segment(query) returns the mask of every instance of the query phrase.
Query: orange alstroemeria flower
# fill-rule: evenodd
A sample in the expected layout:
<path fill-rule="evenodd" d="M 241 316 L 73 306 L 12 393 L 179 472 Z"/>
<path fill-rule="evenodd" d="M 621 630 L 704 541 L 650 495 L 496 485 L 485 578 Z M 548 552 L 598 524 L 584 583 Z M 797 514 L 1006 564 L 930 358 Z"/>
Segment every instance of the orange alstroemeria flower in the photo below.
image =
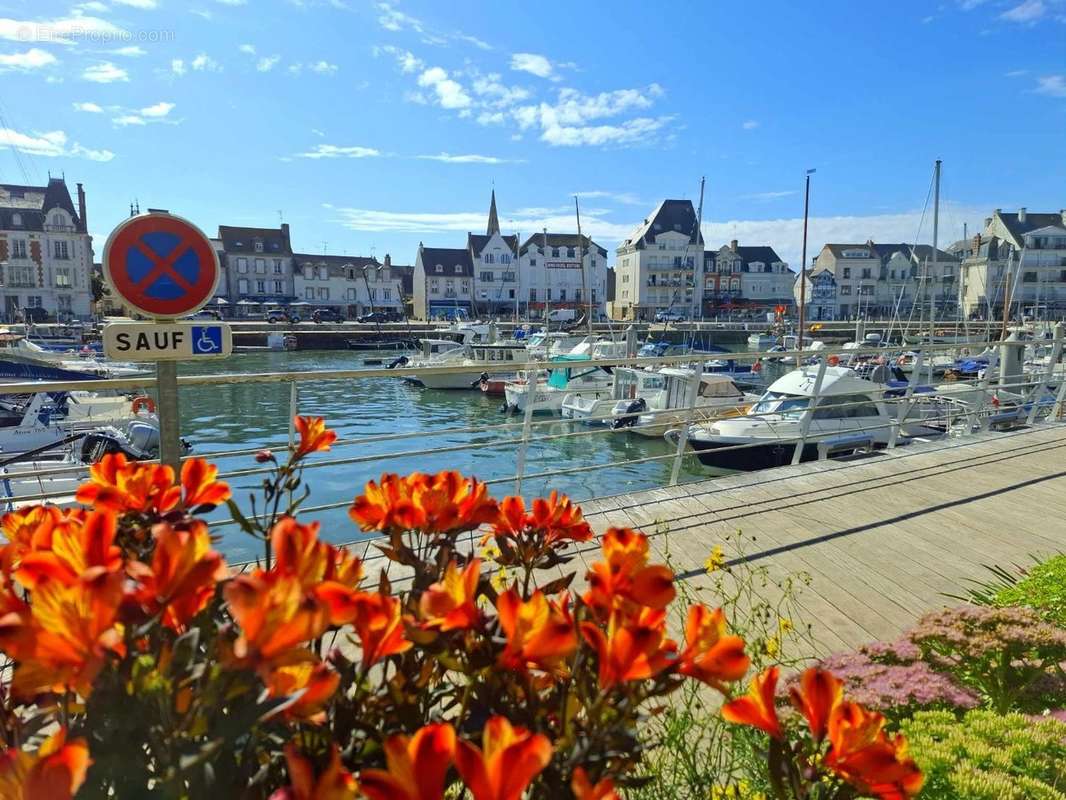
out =
<path fill-rule="evenodd" d="M 86 741 L 80 738 L 67 742 L 65 728 L 61 728 L 45 740 L 35 754 L 14 747 L 0 753 L 0 798 L 7 800 L 71 800 L 84 781 L 91 761 Z"/>
<path fill-rule="evenodd" d="M 297 578 L 267 573 L 237 576 L 225 586 L 224 593 L 230 612 L 242 630 L 233 647 L 234 656 L 241 660 L 250 660 L 254 665 L 268 664 L 284 657 L 291 649 L 320 636 L 329 626 L 329 614 L 327 608 L 313 596 L 309 596 Z"/>
<path fill-rule="evenodd" d="M 775 705 L 775 696 L 776 686 L 779 676 L 779 667 L 773 666 L 756 675 L 752 680 L 748 694 L 725 704 L 721 711 L 723 718 L 732 723 L 748 725 L 761 729 L 773 737 L 780 739 L 784 736 Z"/>
<path fill-rule="evenodd" d="M 332 744 L 330 761 L 325 771 L 316 779 L 313 766 L 309 760 L 300 755 L 295 742 L 290 742 L 284 749 L 291 785 L 275 791 L 268 800 L 354 800 L 359 795 L 358 784 L 353 775 L 343 768 L 337 746 Z"/>
<path fill-rule="evenodd" d="M 680 657 L 679 671 L 683 674 L 701 681 L 721 691 L 725 691 L 725 683 L 739 680 L 744 677 L 750 665 L 750 659 L 744 651 L 744 639 L 734 635 L 727 635 L 724 614 L 721 608 L 712 611 L 702 605 L 694 605 L 689 608 L 685 630 L 686 646 Z"/>
<path fill-rule="evenodd" d="M 548 738 L 542 734 L 535 734 L 523 728 L 515 727 L 504 717 L 497 716 L 489 719 L 484 728 L 481 748 L 459 739 L 455 754 L 456 767 L 474 800 L 519 800 L 531 782 L 551 762 L 552 746 Z"/>
<path fill-rule="evenodd" d="M 493 528 L 493 535 L 502 538 L 513 538 L 528 532 L 538 532 L 546 546 L 552 546 L 566 541 L 587 542 L 594 536 L 591 528 L 584 518 L 580 507 L 573 505 L 570 498 L 553 490 L 548 499 L 538 498 L 533 501 L 532 511 L 527 514 L 523 499 L 519 496 L 509 496 L 500 503 L 499 514 Z"/>
<path fill-rule="evenodd" d="M 790 698 L 794 706 L 807 720 L 812 736 L 819 742 L 825 738 L 831 716 L 843 699 L 843 683 L 828 671 L 813 667 L 804 671 L 800 679 L 800 687 L 790 689 Z"/>
<path fill-rule="evenodd" d="M 207 604 L 214 594 L 217 582 L 227 577 L 227 569 L 221 555 L 212 549 L 209 531 L 205 523 L 195 519 L 187 529 L 176 529 L 165 523 L 157 524 L 153 530 L 155 545 L 151 566 L 136 562 L 129 563 L 126 571 L 140 584 L 131 594 L 147 615 L 154 615 L 162 608 L 162 624 L 178 632 L 183 632 L 188 624 Z"/>
<path fill-rule="evenodd" d="M 444 781 L 455 754 L 456 740 L 454 729 L 447 722 L 425 725 L 411 737 L 400 734 L 389 737 L 384 744 L 387 770 L 373 769 L 363 770 L 359 776 L 361 792 L 370 800 L 441 800 L 444 792 Z"/>
<path fill-rule="evenodd" d="M 500 664 L 510 669 L 523 670 L 535 668 L 550 672 L 558 672 L 562 662 L 574 652 L 577 646 L 577 638 L 569 606 L 569 597 L 565 594 L 557 600 L 550 600 L 538 589 L 528 601 L 523 601 L 514 587 L 498 595 L 496 606 L 499 622 L 507 637 L 507 644 L 500 657 Z"/>
<path fill-rule="evenodd" d="M 581 629 L 585 639 L 597 652 L 599 661 L 599 681 L 601 688 L 608 689 L 625 682 L 653 677 L 673 663 L 676 657 L 676 644 L 665 636 L 665 611 L 645 608 L 638 616 L 616 625 L 612 624 L 606 633 L 594 623 L 586 622 L 582 624 Z"/>
<path fill-rule="evenodd" d="M 676 593 L 673 583 L 674 575 L 668 567 L 661 565 L 647 566 L 649 547 L 647 537 L 643 534 L 626 528 L 611 528 L 602 537 L 601 544 L 605 560 L 593 564 L 587 576 L 589 589 L 583 597 L 585 603 L 604 614 L 620 609 L 632 610 L 632 605 L 661 609 L 669 605 Z"/>
<path fill-rule="evenodd" d="M 443 632 L 474 627 L 480 620 L 480 613 L 476 605 L 477 588 L 480 575 L 481 560 L 474 559 L 462 570 L 454 561 L 449 563 L 442 581 L 432 584 L 420 597 L 420 608 L 422 623 L 425 627 L 438 629 Z"/>
<path fill-rule="evenodd" d="M 296 696 L 292 702 L 283 706 L 278 713 L 285 719 L 291 721 L 303 721 L 318 724 L 325 720 L 324 706 L 337 690 L 341 676 L 309 650 L 292 650 L 282 663 L 275 665 L 264 681 L 270 696 L 275 698 Z"/>
<path fill-rule="evenodd" d="M 121 513 L 129 511 L 140 512 L 166 513 L 177 507 L 181 500 L 181 487 L 174 484 L 174 472 L 169 466 L 127 460 L 123 453 L 106 454 L 99 462 L 90 467 L 90 480 L 77 489 L 76 500 L 84 504 Z"/>
<path fill-rule="evenodd" d="M 12 554 L 17 559 L 27 552 L 34 550 L 51 548 L 53 530 L 63 521 L 63 514 L 57 507 L 42 505 L 22 508 L 6 513 L 0 520 L 0 529 L 13 548 Z"/>
<path fill-rule="evenodd" d="M 496 519 L 498 514 L 497 502 L 489 495 L 485 484 L 473 478 L 467 478 L 455 471 L 444 471 L 434 475 L 415 473 L 402 477 L 392 474 L 383 474 L 379 484 L 371 480 L 366 484 L 363 495 L 358 496 L 349 510 L 349 515 L 364 531 L 377 530 L 391 533 L 415 530 L 425 533 L 453 533 L 471 530 Z"/>
<path fill-rule="evenodd" d="M 355 597 L 353 626 L 362 649 L 364 666 L 369 666 L 386 657 L 404 652 L 414 645 L 405 638 L 400 599 L 389 595 L 376 592 L 374 593 L 360 593 Z"/>
<path fill-rule="evenodd" d="M 51 532 L 51 541 L 47 549 L 35 550 L 24 554 L 14 577 L 27 589 L 34 589 L 42 580 L 51 579 L 70 585 L 79 580 L 91 580 L 103 573 L 115 572 L 121 569 L 123 562 L 121 549 L 113 544 L 117 530 L 117 518 L 111 511 L 93 511 L 82 519 L 70 518 L 61 521 Z"/>
<path fill-rule="evenodd" d="M 593 786 L 584 767 L 577 767 L 572 774 L 571 787 L 575 800 L 622 800 L 615 788 L 613 780 L 609 778 L 603 778 Z"/>
<path fill-rule="evenodd" d="M 231 498 L 231 490 L 227 483 L 216 480 L 218 467 L 201 458 L 190 458 L 183 462 L 181 470 L 181 485 L 183 493 L 183 504 L 186 509 L 195 509 L 202 506 L 213 507 Z"/>
<path fill-rule="evenodd" d="M 326 429 L 324 418 L 308 416 L 297 416 L 294 421 L 295 427 L 299 437 L 299 443 L 293 455 L 297 458 L 302 458 L 312 453 L 327 451 L 337 438 L 336 432 Z"/>
<path fill-rule="evenodd" d="M 916 796 L 921 788 L 924 778 L 914 761 L 908 756 L 906 742 L 902 734 L 890 739 L 883 731 L 885 719 L 881 714 L 869 711 L 852 702 L 840 701 L 833 709 L 827 724 L 828 735 L 831 746 L 825 760 L 826 765 L 838 775 L 864 792 L 886 800 L 900 800 Z"/>
<path fill-rule="evenodd" d="M 12 684 L 13 693 L 22 698 L 44 691 L 62 691 L 70 689 L 87 698 L 91 692 L 92 682 L 103 666 L 108 653 L 124 654 L 125 650 L 117 617 L 123 594 L 124 575 L 119 572 L 101 573 L 91 580 L 81 580 L 69 586 L 58 580 L 44 579 L 34 589 L 30 616 L 26 623 L 28 636 L 14 640 L 19 644 L 8 653 L 18 661 Z"/>

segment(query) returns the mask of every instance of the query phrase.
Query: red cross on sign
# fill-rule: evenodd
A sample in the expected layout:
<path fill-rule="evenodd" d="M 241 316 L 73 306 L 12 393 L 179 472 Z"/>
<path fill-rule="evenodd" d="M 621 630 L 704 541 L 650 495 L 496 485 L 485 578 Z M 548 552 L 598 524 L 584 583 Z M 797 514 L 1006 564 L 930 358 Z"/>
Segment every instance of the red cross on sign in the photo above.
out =
<path fill-rule="evenodd" d="M 191 222 L 167 213 L 153 212 L 128 219 L 115 228 L 104 247 L 102 268 L 105 278 L 113 290 L 127 305 L 145 315 L 158 318 L 174 318 L 189 315 L 201 308 L 210 300 L 218 283 L 220 271 L 216 251 L 204 233 Z"/>

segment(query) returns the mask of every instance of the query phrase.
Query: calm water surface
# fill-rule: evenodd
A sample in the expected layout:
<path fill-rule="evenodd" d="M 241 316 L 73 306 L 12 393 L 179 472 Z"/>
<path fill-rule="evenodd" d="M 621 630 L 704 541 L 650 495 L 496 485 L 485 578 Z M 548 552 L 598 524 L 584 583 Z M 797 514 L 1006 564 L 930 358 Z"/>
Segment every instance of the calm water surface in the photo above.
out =
<path fill-rule="evenodd" d="M 409 432 L 419 435 L 396 441 L 348 444 L 311 457 L 310 463 L 379 454 L 383 458 L 363 463 L 335 465 L 306 470 L 312 494 L 304 506 L 352 501 L 366 482 L 385 471 L 402 473 L 456 469 L 484 480 L 515 476 L 518 444 L 508 442 L 474 450 L 389 457 L 385 454 L 438 449 L 468 443 L 491 443 L 520 437 L 520 429 L 482 433 L 439 433 L 443 430 L 522 420 L 499 412 L 503 398 L 485 396 L 479 391 L 426 390 L 393 377 L 342 381 L 309 381 L 299 384 L 299 413 L 323 416 L 342 439 Z M 559 419 L 536 429 L 527 452 L 526 474 L 597 464 L 605 465 L 602 469 L 523 481 L 523 493 L 527 499 L 558 489 L 578 499 L 658 487 L 669 481 L 673 459 L 621 466 L 612 463 L 674 452 L 674 448 L 663 440 L 614 433 L 539 442 L 535 434 L 562 433 L 575 428 Z M 283 450 L 288 440 L 290 384 L 247 383 L 206 387 L 187 387 L 181 390 L 182 432 L 198 455 L 265 446 Z M 281 371 L 319 371 L 363 368 L 365 359 L 379 356 L 348 351 L 272 352 L 241 353 L 213 363 L 185 367 L 181 374 L 259 373 Z M 349 541 L 361 536 L 342 507 L 309 515 L 322 522 L 323 536 L 332 541 Z M 221 538 L 220 548 L 231 561 L 254 558 L 259 552 L 255 543 L 231 524 L 216 529 Z M 249 496 L 263 476 L 229 478 L 243 511 L 250 510 Z M 222 472 L 257 467 L 251 455 L 217 459 Z M 692 455 L 683 458 L 681 482 L 709 474 Z M 498 498 L 515 491 L 512 481 L 489 487 Z M 220 508 L 211 519 L 228 519 L 228 511 Z"/>

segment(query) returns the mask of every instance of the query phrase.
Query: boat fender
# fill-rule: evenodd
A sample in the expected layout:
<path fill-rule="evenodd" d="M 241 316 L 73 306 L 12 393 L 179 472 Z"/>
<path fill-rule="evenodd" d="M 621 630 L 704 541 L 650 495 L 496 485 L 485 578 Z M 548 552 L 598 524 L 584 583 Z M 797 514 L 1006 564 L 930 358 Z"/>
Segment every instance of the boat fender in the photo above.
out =
<path fill-rule="evenodd" d="M 133 414 L 139 414 L 142 409 L 146 409 L 150 413 L 155 413 L 156 409 L 155 401 L 150 396 L 144 395 L 135 397 L 132 401 L 131 408 Z"/>
<path fill-rule="evenodd" d="M 836 355 L 830 355 L 828 358 L 828 365 L 834 367 L 840 364 L 840 357 Z"/>
<path fill-rule="evenodd" d="M 389 369 L 393 369 L 398 366 L 402 366 L 408 364 L 408 358 L 404 355 L 400 355 L 389 363 L 386 368 Z"/>

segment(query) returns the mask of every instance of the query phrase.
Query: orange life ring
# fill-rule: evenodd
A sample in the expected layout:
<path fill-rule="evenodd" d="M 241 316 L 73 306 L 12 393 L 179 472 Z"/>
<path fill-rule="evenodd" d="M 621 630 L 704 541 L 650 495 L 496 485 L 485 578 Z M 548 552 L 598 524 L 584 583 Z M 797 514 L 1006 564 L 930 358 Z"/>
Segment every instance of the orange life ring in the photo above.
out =
<path fill-rule="evenodd" d="M 150 396 L 143 395 L 134 398 L 131 405 L 133 414 L 138 414 L 141 410 L 143 408 L 147 409 L 149 413 L 155 413 L 156 409 L 156 405 L 154 401 Z"/>
<path fill-rule="evenodd" d="M 840 358 L 836 355 L 830 355 L 828 358 L 828 366 L 837 366 L 840 362 Z"/>

